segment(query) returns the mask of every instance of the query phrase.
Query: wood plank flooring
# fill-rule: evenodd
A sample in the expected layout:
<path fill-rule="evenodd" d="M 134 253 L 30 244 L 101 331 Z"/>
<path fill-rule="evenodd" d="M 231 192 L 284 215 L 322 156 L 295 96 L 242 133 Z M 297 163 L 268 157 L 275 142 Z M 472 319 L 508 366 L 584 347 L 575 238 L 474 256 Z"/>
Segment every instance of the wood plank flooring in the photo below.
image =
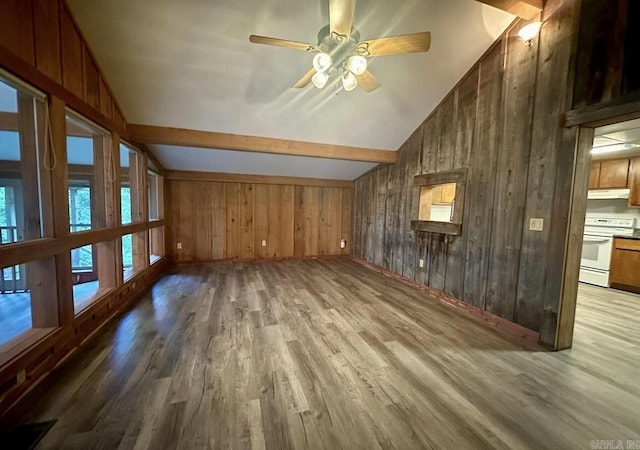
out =
<path fill-rule="evenodd" d="M 591 439 L 640 439 L 640 296 L 581 285 L 574 349 L 558 353 L 525 349 L 483 324 L 409 286 L 346 260 L 318 260 L 221 264 L 185 267 L 161 280 L 135 308 L 106 329 L 56 371 L 24 404 L 32 405 L 20 420 L 24 423 L 58 419 L 38 448 L 173 449 L 229 448 L 276 449 L 296 448 L 359 449 L 394 448 L 590 448 Z"/>

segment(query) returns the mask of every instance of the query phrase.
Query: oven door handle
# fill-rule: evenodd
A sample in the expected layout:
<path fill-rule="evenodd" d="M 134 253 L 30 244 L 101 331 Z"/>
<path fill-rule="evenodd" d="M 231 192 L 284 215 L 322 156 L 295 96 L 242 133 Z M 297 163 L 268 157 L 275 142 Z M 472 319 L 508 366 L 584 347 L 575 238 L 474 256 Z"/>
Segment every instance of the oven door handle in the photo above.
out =
<path fill-rule="evenodd" d="M 584 237 L 583 240 L 585 242 L 594 243 L 598 243 L 600 242 L 605 243 L 610 242 L 613 240 L 610 238 L 592 238 Z"/>

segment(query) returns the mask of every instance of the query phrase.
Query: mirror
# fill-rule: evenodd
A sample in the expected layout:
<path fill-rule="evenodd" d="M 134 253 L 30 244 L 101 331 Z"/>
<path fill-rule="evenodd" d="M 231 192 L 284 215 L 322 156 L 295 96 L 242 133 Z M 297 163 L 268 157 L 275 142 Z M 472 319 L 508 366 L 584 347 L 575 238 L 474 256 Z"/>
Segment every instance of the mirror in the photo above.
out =
<path fill-rule="evenodd" d="M 418 202 L 417 220 L 412 220 L 412 229 L 418 231 L 433 232 L 454 235 L 461 235 L 467 174 L 467 169 L 459 169 L 451 171 L 419 175 L 414 178 L 414 185 L 418 187 L 415 194 L 419 196 Z"/>

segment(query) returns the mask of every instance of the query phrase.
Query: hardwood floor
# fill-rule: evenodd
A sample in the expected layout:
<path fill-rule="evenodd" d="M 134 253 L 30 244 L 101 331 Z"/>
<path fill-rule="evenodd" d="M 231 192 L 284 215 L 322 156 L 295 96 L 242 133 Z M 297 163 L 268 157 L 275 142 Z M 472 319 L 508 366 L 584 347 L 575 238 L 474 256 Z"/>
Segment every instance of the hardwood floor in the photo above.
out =
<path fill-rule="evenodd" d="M 640 296 L 581 285 L 574 349 L 558 353 L 526 349 L 489 327 L 403 283 L 387 278 L 346 259 L 225 264 L 185 267 L 156 284 L 149 296 L 73 356 L 24 402 L 32 407 L 22 416 L 22 423 L 58 419 L 38 448 L 116 449 L 285 448 L 371 449 L 380 448 L 590 448 L 591 439 L 640 439 L 640 326 Z"/>

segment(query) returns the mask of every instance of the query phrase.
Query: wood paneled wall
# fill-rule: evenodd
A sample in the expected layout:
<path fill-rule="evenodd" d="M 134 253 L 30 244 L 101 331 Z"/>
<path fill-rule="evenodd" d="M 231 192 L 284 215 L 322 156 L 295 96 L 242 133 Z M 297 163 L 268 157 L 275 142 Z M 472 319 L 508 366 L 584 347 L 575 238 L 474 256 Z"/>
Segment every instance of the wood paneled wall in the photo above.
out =
<path fill-rule="evenodd" d="M 301 257 L 349 254 L 351 226 L 352 188 L 229 182 L 178 180 L 168 180 L 166 196 L 170 213 L 168 232 L 169 254 L 178 262 L 230 259 Z M 340 242 L 343 238 L 347 244 L 346 248 L 340 249 Z M 180 242 L 182 249 L 176 248 Z M 264 239 L 267 245 L 261 246 Z"/>
<path fill-rule="evenodd" d="M 358 179 L 354 196 L 354 255 L 389 270 L 424 284 L 484 310 L 539 332 L 542 343 L 554 345 L 562 280 L 576 153 L 577 130 L 562 128 L 563 115 L 571 106 L 571 82 L 570 71 L 574 58 L 579 2 L 568 0 L 549 0 L 543 14 L 544 28 L 529 48 L 515 36 L 522 23 L 507 32 L 480 60 L 399 150 L 398 164 L 382 166 Z M 469 167 L 462 235 L 456 236 L 411 231 L 409 222 L 418 216 L 418 188 L 413 186 L 414 175 Z M 529 231 L 529 218 L 544 218 L 544 232 Z M 419 259 L 424 259 L 424 268 L 419 267 Z"/>
<path fill-rule="evenodd" d="M 64 0 L 3 0 L 1 5 L 0 24 L 0 66 L 43 91 L 54 94 L 64 100 L 66 104 L 105 128 L 123 133 L 126 127 L 124 117 L 80 30 L 72 16 Z"/>
<path fill-rule="evenodd" d="M 583 0 L 577 62 L 574 104 L 574 108 L 582 108 L 591 105 L 609 101 L 631 94 L 640 92 L 640 60 L 637 56 L 640 52 L 640 2 L 631 0 Z"/>

